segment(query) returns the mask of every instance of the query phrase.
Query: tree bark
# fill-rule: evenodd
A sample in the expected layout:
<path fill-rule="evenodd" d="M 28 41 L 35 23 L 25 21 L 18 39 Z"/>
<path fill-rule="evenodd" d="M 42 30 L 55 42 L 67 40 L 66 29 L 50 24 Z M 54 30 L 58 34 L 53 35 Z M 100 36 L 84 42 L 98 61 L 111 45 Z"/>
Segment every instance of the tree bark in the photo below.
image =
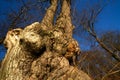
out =
<path fill-rule="evenodd" d="M 70 6 L 69 1 L 65 0 L 62 0 L 62 6 L 61 13 L 58 19 L 57 20 L 55 25 L 53 25 L 53 21 L 55 12 L 57 8 L 57 6 L 58 0 L 51 0 L 51 5 L 48 9 L 45 15 L 45 16 L 41 22 L 36 22 L 28 26 L 23 29 L 14 29 L 8 32 L 6 37 L 4 43 L 8 49 L 7 52 L 7 53 L 2 63 L 0 71 L 0 80 L 69 80 L 67 79 L 76 80 L 91 80 L 91 79 L 87 74 L 82 71 L 77 69 L 77 67 L 75 67 L 76 61 L 75 57 L 80 53 L 80 50 L 78 44 L 76 40 L 72 38 L 73 25 L 72 24 L 70 14 Z"/>

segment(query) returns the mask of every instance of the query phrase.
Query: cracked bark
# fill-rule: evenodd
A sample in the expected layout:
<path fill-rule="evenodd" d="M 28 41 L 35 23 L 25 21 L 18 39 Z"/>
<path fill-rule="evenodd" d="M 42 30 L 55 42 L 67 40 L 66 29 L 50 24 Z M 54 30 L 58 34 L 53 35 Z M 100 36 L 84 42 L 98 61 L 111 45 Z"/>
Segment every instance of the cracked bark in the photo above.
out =
<path fill-rule="evenodd" d="M 78 44 L 76 40 L 72 38 L 73 25 L 72 24 L 70 14 L 70 8 L 69 1 L 65 0 L 62 0 L 62 6 L 61 13 L 58 19 L 57 20 L 55 25 L 53 25 L 53 21 L 55 12 L 57 7 L 58 0 L 51 0 L 51 5 L 46 12 L 46 13 L 42 21 L 40 22 L 36 22 L 26 27 L 22 30 L 23 29 L 14 29 L 8 32 L 4 42 L 4 44 L 6 44 L 7 49 L 8 47 L 7 53 L 2 63 L 0 71 L 0 79 L 3 80 L 66 80 L 70 79 L 79 80 L 91 80 L 91 79 L 87 74 L 82 71 L 77 69 L 77 67 L 75 67 L 75 58 L 80 52 L 80 50 Z"/>

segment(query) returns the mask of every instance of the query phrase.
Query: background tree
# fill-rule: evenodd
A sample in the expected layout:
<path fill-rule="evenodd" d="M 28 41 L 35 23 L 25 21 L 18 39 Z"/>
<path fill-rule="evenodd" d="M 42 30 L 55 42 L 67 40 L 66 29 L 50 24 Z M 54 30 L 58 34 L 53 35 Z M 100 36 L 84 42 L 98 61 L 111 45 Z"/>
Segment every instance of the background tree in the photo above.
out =
<path fill-rule="evenodd" d="M 109 31 L 111 32 L 107 32 L 102 35 L 101 39 L 104 43 L 105 44 L 112 50 L 115 51 L 120 51 L 120 32 L 116 31 Z"/>
<path fill-rule="evenodd" d="M 115 52 L 107 47 L 109 46 L 107 46 L 102 42 L 98 36 L 95 31 L 95 22 L 97 17 L 107 4 L 107 3 L 103 5 L 98 4 L 93 6 L 94 7 L 90 7 L 90 9 L 84 9 L 81 14 L 80 18 L 79 22 L 80 20 L 80 25 L 86 30 L 87 30 L 89 34 L 93 37 L 94 37 L 94 38 L 103 49 L 104 49 L 113 57 L 119 62 L 120 61 L 120 57 L 114 53 Z"/>
<path fill-rule="evenodd" d="M 89 74 L 91 74 L 92 75 L 94 79 L 100 80 L 102 78 L 104 80 L 114 79 L 118 79 L 119 80 L 119 75 L 120 71 L 119 65 L 119 49 L 116 49 L 114 45 L 113 47 L 113 41 L 114 41 L 118 42 L 116 46 L 118 48 L 119 43 L 119 39 L 116 39 L 114 34 L 114 37 L 113 38 L 113 34 L 107 34 L 105 38 L 103 36 L 101 40 L 101 38 L 102 34 L 105 35 L 102 33 L 98 35 L 96 31 L 95 30 L 96 26 L 95 25 L 97 22 L 97 18 L 100 14 L 104 8 L 105 7 L 110 4 L 103 3 L 103 4 L 98 3 L 96 4 L 88 7 L 84 9 L 79 12 L 75 11 L 75 15 L 73 17 L 75 21 L 76 24 L 77 22 L 77 26 L 78 26 L 75 32 L 75 34 L 76 34 L 81 37 L 84 38 L 84 43 L 89 42 L 91 45 L 90 49 L 84 52 L 80 56 L 80 68 L 82 69 Z M 102 47 L 101 49 L 99 46 L 99 44 Z M 76 18 L 79 16 L 80 16 L 80 18 Z M 112 58 L 113 56 L 115 59 Z M 82 31 L 83 33 L 80 32 Z M 116 32 L 115 35 L 117 32 L 116 30 Z M 116 62 L 117 60 L 118 62 Z M 99 76 L 98 74 L 99 72 Z M 111 56 L 112 54 L 112 57 Z"/>

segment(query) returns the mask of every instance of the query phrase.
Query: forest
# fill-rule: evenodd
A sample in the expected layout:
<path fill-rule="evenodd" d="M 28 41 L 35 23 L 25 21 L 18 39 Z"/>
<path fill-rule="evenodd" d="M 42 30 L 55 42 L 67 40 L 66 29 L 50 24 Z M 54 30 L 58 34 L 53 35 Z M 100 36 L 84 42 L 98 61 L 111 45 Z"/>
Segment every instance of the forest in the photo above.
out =
<path fill-rule="evenodd" d="M 116 20 L 110 20 L 115 24 L 109 23 L 111 21 L 106 21 L 106 15 L 113 15 L 113 17 L 118 18 L 120 17 L 116 15 L 111 13 L 107 14 L 105 13 L 107 10 L 115 13 L 115 10 L 110 10 L 112 5 L 113 8 L 117 4 L 115 3 L 120 3 L 118 0 L 115 1 L 111 0 L 1 0 L 0 3 L 0 43 L 0 80 L 58 80 L 120 80 L 120 23 Z M 116 9 L 116 13 L 120 13 L 120 9 Z"/>

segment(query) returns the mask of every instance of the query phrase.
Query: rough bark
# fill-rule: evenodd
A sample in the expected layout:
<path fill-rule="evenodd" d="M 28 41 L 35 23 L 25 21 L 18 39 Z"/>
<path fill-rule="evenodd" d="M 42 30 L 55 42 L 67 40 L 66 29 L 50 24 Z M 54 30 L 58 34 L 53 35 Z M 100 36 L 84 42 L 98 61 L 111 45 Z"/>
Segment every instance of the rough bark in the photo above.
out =
<path fill-rule="evenodd" d="M 4 44 L 6 44 L 7 49 L 8 47 L 7 53 L 2 63 L 2 65 L 0 71 L 0 79 L 3 80 L 70 80 L 91 80 L 91 78 L 85 73 L 75 67 L 76 61 L 75 63 L 76 59 L 75 57 L 80 53 L 80 50 L 77 41 L 72 38 L 72 34 L 73 26 L 71 21 L 70 12 L 70 6 L 68 1 L 66 0 L 62 0 L 62 6 L 61 13 L 58 19 L 57 20 L 55 25 L 54 26 L 52 20 L 53 22 L 55 12 L 57 7 L 57 4 L 58 0 L 51 0 L 51 5 L 48 9 L 45 15 L 45 16 L 41 22 L 42 23 L 36 22 L 28 26 L 23 29 L 14 29 L 8 32 L 4 42 Z"/>

